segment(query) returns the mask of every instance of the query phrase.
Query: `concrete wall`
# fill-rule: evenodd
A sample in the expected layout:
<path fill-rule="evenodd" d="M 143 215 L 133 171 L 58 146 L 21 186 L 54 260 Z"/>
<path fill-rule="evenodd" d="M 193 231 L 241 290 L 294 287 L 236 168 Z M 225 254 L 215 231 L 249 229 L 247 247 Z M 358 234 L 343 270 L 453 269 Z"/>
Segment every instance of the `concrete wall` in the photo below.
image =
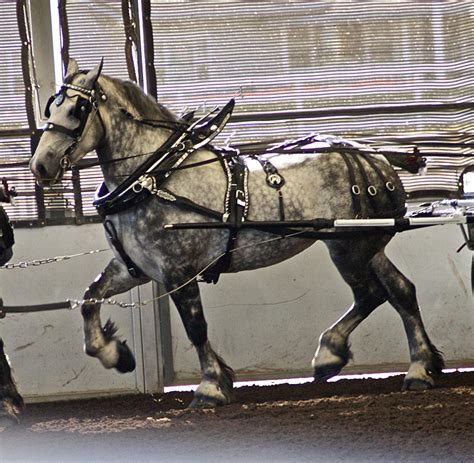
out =
<path fill-rule="evenodd" d="M 277 266 L 252 272 L 223 276 L 217 286 L 202 285 L 202 292 L 212 345 L 237 372 L 239 378 L 312 374 L 310 364 L 320 333 L 338 319 L 352 302 L 351 293 L 331 262 L 326 247 L 320 242 L 307 251 Z M 448 363 L 474 365 L 474 316 L 470 280 L 471 252 L 466 249 L 457 254 L 456 250 L 462 242 L 461 232 L 454 225 L 407 232 L 396 236 L 389 245 L 387 254 L 394 262 L 416 285 L 423 318 L 433 342 L 444 354 Z M 356 329 L 351 338 L 354 359 L 350 365 L 353 369 L 383 370 L 387 368 L 406 368 L 408 360 L 407 342 L 400 318 L 390 305 L 384 304 Z M 198 376 L 196 355 L 185 335 L 178 316 L 172 310 L 173 351 L 176 374 L 175 383 L 194 381 Z"/>
<path fill-rule="evenodd" d="M 114 392 L 130 392 L 144 389 L 143 364 L 133 374 L 121 375 L 112 370 L 105 370 L 98 361 L 85 355 L 83 350 L 82 318 L 79 310 L 60 310 L 47 312 L 10 315 L 0 321 L 0 335 L 4 338 L 6 349 L 12 362 L 21 393 L 31 399 L 52 396 L 56 397 Z M 84 291 L 111 258 L 112 254 L 109 250 L 102 253 L 26 269 L 0 270 L 1 294 L 5 305 L 39 304 L 64 300 L 68 298 L 82 299 Z M 82 226 L 64 226 L 15 230 L 14 262 L 78 253 L 95 249 L 108 248 L 101 225 L 86 225 Z M 116 322 L 121 334 L 129 343 L 137 355 L 138 364 L 143 363 L 141 313 L 107 305 L 102 311 L 103 323 L 110 316 Z M 131 293 L 121 296 L 121 300 L 130 301 Z M 137 300 L 136 292 L 132 297 Z"/>
<path fill-rule="evenodd" d="M 331 263 L 325 246 L 319 242 L 309 250 L 286 262 L 267 269 L 222 276 L 218 285 L 201 285 L 211 342 L 215 348 L 237 372 L 239 377 L 268 377 L 311 374 L 310 364 L 320 333 L 339 318 L 351 302 L 351 293 Z M 0 331 L 13 364 L 21 392 L 30 399 L 108 393 L 159 390 L 162 365 L 157 358 L 161 349 L 156 307 L 147 306 L 137 311 L 113 307 L 102 308 L 103 322 L 111 315 L 135 352 L 138 366 L 134 373 L 125 375 L 103 369 L 99 362 L 83 354 L 82 318 L 79 311 L 61 311 L 11 315 L 0 321 Z M 449 361 L 465 364 L 467 359 L 474 359 L 474 316 L 470 283 L 471 252 L 465 249 L 459 255 L 455 251 L 463 240 L 459 231 L 454 225 L 402 233 L 389 244 L 388 253 L 397 265 L 416 285 L 425 323 L 433 341 Z M 37 304 L 82 297 L 84 290 L 109 261 L 112 252 L 108 252 L 23 270 L 1 270 L 1 295 L 6 305 Z M 408 352 L 406 338 L 399 317 L 389 305 L 383 305 L 353 333 L 351 340 L 354 354 L 353 368 L 370 365 L 369 370 L 408 365 Z M 16 230 L 15 262 L 75 253 L 107 247 L 101 225 L 85 225 Z M 197 380 L 198 374 L 196 354 L 185 334 L 175 308 L 171 307 L 172 350 L 175 372 L 174 384 Z M 137 292 L 121 296 L 121 300 L 151 299 L 152 294 L 148 284 Z"/>

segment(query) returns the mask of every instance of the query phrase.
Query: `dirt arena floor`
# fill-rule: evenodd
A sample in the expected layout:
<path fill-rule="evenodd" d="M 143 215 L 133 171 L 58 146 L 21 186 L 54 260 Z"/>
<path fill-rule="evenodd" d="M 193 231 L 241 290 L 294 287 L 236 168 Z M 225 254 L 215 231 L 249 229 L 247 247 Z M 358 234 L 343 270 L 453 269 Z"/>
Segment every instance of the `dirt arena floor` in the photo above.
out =
<path fill-rule="evenodd" d="M 3 429 L 0 433 L 0 462 L 160 462 L 390 462 L 463 462 L 474 461 L 474 373 L 452 373 L 441 376 L 437 389 L 421 392 L 400 392 L 402 376 L 381 380 L 341 380 L 336 383 L 237 388 L 235 404 L 213 410 L 191 410 L 185 409 L 192 397 L 192 393 L 169 393 L 162 395 L 139 395 L 111 398 L 29 405 L 19 425 Z"/>

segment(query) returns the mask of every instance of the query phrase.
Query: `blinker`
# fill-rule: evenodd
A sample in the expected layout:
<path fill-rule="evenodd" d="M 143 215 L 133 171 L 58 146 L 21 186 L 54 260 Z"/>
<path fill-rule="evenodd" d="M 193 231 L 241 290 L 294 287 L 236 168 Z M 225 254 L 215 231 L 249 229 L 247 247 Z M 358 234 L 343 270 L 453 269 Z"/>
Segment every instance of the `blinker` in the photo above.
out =
<path fill-rule="evenodd" d="M 62 92 L 58 94 L 55 100 L 55 103 L 58 108 L 63 102 L 65 98 L 64 93 L 63 94 Z"/>
<path fill-rule="evenodd" d="M 62 91 L 58 93 L 53 95 L 49 98 L 45 108 L 44 114 L 45 116 L 48 120 L 51 115 L 50 109 L 51 105 L 54 101 L 57 107 L 58 107 L 64 102 L 65 96 L 63 92 Z"/>

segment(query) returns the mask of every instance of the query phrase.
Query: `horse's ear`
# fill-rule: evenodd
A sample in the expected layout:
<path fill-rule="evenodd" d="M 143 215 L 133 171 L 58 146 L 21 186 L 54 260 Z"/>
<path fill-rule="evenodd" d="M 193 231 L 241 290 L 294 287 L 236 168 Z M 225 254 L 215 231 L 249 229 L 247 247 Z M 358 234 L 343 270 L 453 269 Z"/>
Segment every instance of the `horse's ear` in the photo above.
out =
<path fill-rule="evenodd" d="M 97 66 L 86 74 L 84 84 L 87 88 L 93 88 L 101 73 L 103 66 L 104 59 L 102 57 L 101 61 L 98 66 Z"/>
<path fill-rule="evenodd" d="M 73 58 L 69 58 L 66 74 L 66 76 L 71 76 L 75 74 L 79 71 L 79 67 L 76 60 Z"/>

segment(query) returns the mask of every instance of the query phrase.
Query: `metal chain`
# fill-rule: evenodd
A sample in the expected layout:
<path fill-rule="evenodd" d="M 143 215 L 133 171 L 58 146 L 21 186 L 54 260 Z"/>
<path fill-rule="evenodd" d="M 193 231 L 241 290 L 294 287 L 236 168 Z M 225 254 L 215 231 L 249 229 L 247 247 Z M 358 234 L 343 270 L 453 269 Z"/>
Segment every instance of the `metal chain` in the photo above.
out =
<path fill-rule="evenodd" d="M 178 291 L 200 277 L 200 275 L 217 262 L 222 257 L 227 253 L 225 252 L 216 257 L 203 268 L 195 275 L 180 285 L 171 290 L 152 299 L 141 302 L 134 302 L 128 303 L 109 298 L 100 298 L 102 299 L 93 298 L 80 300 L 74 299 L 66 299 L 71 305 L 71 310 L 75 309 L 85 304 L 98 304 L 115 305 L 124 308 L 137 309 L 150 304 L 158 300 L 168 296 Z M 237 247 L 230 251 L 232 253 L 241 250 L 291 237 L 296 237 L 305 231 L 299 231 L 283 236 L 279 236 L 267 239 L 261 240 Z"/>
<path fill-rule="evenodd" d="M 33 261 L 14 263 L 10 263 L 0 266 L 0 270 L 8 269 L 9 270 L 18 268 L 23 269 L 30 267 L 37 267 L 42 265 L 51 263 L 60 262 L 71 259 L 84 256 L 89 255 L 100 253 L 106 251 L 110 251 L 110 247 L 106 249 L 101 249 L 95 250 L 69 255 L 41 259 L 31 260 Z"/>
<path fill-rule="evenodd" d="M 151 301 L 141 302 L 134 302 L 128 303 L 120 301 L 110 298 L 91 298 L 89 299 L 84 299 L 80 300 L 76 299 L 66 299 L 71 305 L 70 309 L 73 310 L 85 304 L 98 304 L 115 305 L 124 308 L 128 308 L 135 309 L 145 305 Z"/>

